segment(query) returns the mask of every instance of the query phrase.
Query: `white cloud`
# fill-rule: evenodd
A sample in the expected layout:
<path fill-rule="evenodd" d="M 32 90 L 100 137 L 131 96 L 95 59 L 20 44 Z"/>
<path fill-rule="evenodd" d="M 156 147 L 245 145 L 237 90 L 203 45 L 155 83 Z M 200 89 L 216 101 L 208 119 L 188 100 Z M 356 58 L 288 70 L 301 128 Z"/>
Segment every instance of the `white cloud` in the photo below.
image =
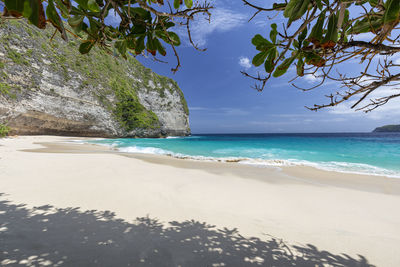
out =
<path fill-rule="evenodd" d="M 229 116 L 239 116 L 251 114 L 250 113 L 249 111 L 237 108 L 221 108 L 221 112 L 222 111 L 224 115 Z"/>
<path fill-rule="evenodd" d="M 229 107 L 214 108 L 200 107 L 189 107 L 190 111 L 194 111 L 205 112 L 208 114 L 214 115 L 233 116 L 241 116 L 250 114 L 250 112 L 248 110 L 239 108 Z"/>
<path fill-rule="evenodd" d="M 247 57 L 240 57 L 239 60 L 239 65 L 244 68 L 247 69 L 251 68 L 251 62 L 249 58 Z"/>
<path fill-rule="evenodd" d="M 190 111 L 201 111 L 208 110 L 208 108 L 204 107 L 189 107 Z"/>
<path fill-rule="evenodd" d="M 215 32 L 226 32 L 241 26 L 247 22 L 247 15 L 242 13 L 237 12 L 217 5 L 211 12 L 211 20 L 209 21 L 201 15 L 195 18 L 194 22 L 191 23 L 191 33 L 193 42 L 197 45 L 201 47 L 206 46 L 208 36 Z M 187 36 L 186 28 L 181 27 L 179 30 L 181 36 Z"/>
<path fill-rule="evenodd" d="M 270 22 L 269 23 L 268 19 L 262 18 L 264 19 L 253 20 L 253 23 L 257 26 L 261 28 L 267 28 L 269 26 Z"/>
<path fill-rule="evenodd" d="M 321 80 L 322 73 L 319 71 L 315 72 L 317 73 L 311 74 L 307 74 L 303 76 L 304 80 L 306 80 L 308 82 L 312 83 L 316 82 L 320 82 Z"/>
<path fill-rule="evenodd" d="M 353 36 L 354 40 L 361 41 L 368 41 L 368 42 L 372 40 L 375 36 L 376 35 L 370 32 L 366 32 L 368 33 L 363 33 L 356 35 Z"/>
<path fill-rule="evenodd" d="M 304 76 L 304 79 L 309 82 L 314 82 L 319 80 L 316 76 L 311 74 L 308 74 Z"/>

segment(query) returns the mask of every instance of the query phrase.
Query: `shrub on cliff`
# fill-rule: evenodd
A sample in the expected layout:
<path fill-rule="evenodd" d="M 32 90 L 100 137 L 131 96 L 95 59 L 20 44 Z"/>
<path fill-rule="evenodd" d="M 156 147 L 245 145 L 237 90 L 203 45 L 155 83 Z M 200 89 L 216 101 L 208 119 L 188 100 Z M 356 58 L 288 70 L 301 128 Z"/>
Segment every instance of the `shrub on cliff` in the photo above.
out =
<path fill-rule="evenodd" d="M 0 123 L 0 138 L 2 138 L 8 135 L 8 134 L 10 130 L 10 128 L 9 127 L 5 125 Z"/>
<path fill-rule="evenodd" d="M 148 110 L 140 103 L 135 91 L 127 84 L 119 84 L 114 79 L 110 84 L 114 91 L 117 99 L 115 106 L 112 111 L 115 117 L 126 130 L 130 131 L 136 128 L 152 129 L 160 127 L 158 117 L 150 110 Z"/>

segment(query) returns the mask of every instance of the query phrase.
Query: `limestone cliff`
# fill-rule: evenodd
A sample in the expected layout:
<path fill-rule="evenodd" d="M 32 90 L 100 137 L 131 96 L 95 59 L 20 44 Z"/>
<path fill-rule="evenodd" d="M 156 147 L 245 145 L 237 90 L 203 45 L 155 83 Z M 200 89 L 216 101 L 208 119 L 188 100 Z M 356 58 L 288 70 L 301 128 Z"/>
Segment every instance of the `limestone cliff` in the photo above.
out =
<path fill-rule="evenodd" d="M 186 135 L 190 133 L 188 117 L 188 108 L 182 92 L 173 80 L 159 75 L 144 67 L 134 57 L 126 60 L 112 56 L 99 49 L 93 49 L 89 55 L 80 55 L 78 49 L 79 44 L 72 36 L 69 42 L 65 42 L 56 36 L 51 40 L 53 32 L 50 28 L 44 31 L 36 28 L 23 21 L 9 21 L 0 23 L 0 122 L 11 127 L 13 134 L 46 134 L 80 136 L 119 137 L 155 137 L 169 135 Z"/>

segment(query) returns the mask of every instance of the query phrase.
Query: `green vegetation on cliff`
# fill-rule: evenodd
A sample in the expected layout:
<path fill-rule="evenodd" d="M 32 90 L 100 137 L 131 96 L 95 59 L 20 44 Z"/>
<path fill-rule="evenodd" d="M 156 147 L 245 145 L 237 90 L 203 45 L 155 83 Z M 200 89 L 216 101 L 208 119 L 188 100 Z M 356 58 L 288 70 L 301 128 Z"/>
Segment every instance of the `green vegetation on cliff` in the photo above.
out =
<path fill-rule="evenodd" d="M 180 96 L 184 111 L 188 115 L 188 108 L 182 92 L 172 79 L 153 73 L 150 69 L 146 68 L 134 58 L 129 56 L 127 60 L 107 54 L 104 50 L 94 47 L 90 54 L 83 55 L 78 52 L 79 41 L 74 41 L 74 37 L 70 36 L 69 42 L 65 42 L 58 37 L 54 37 L 52 41 L 48 41 L 53 32 L 49 29 L 42 31 L 23 21 L 4 21 L 0 25 L 5 34 L 0 35 L 0 41 L 6 52 L 0 66 L 0 75 L 3 68 L 10 64 L 18 65 L 22 67 L 45 64 L 52 69 L 50 74 L 57 73 L 66 84 L 71 83 L 71 86 L 76 86 L 71 80 L 81 80 L 78 86 L 79 90 L 90 90 L 95 98 L 111 112 L 120 125 L 128 131 L 138 128 L 149 129 L 155 129 L 160 127 L 160 123 L 156 114 L 142 105 L 138 96 L 139 90 L 156 91 L 161 99 L 165 96 L 166 91 Z M 10 83 L 5 71 L 0 76 L 0 93 L 9 97 L 18 94 L 19 84 Z M 31 83 L 30 90 L 43 90 L 38 86 L 43 78 L 42 70 L 30 68 L 34 73 L 31 77 Z M 34 39 L 36 43 L 34 47 L 29 43 L 30 38 Z M 50 93 L 55 94 L 61 93 L 50 89 Z M 24 46 L 25 52 L 19 48 Z"/>
<path fill-rule="evenodd" d="M 378 127 L 372 132 L 400 132 L 400 125 L 384 125 L 386 126 Z"/>
<path fill-rule="evenodd" d="M 121 83 L 116 80 L 111 81 L 111 86 L 114 90 L 116 96 L 118 100 L 113 110 L 113 114 L 125 129 L 129 131 L 138 128 L 154 128 L 159 127 L 159 122 L 157 116 L 153 112 L 146 109 L 140 103 L 137 96 L 133 90 L 126 90 L 130 87 L 128 84 L 121 86 Z"/>
<path fill-rule="evenodd" d="M 0 138 L 7 136 L 10 130 L 10 128 L 9 127 L 5 125 L 0 123 Z"/>

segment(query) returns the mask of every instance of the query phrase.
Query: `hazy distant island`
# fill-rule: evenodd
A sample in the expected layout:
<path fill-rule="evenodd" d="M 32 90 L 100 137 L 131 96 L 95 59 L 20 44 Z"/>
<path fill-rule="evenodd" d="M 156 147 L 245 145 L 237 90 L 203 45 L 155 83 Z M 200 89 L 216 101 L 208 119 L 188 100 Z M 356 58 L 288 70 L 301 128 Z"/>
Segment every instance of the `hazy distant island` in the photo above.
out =
<path fill-rule="evenodd" d="M 400 132 L 400 125 L 387 125 L 379 127 L 378 127 L 373 130 L 373 132 Z"/>

